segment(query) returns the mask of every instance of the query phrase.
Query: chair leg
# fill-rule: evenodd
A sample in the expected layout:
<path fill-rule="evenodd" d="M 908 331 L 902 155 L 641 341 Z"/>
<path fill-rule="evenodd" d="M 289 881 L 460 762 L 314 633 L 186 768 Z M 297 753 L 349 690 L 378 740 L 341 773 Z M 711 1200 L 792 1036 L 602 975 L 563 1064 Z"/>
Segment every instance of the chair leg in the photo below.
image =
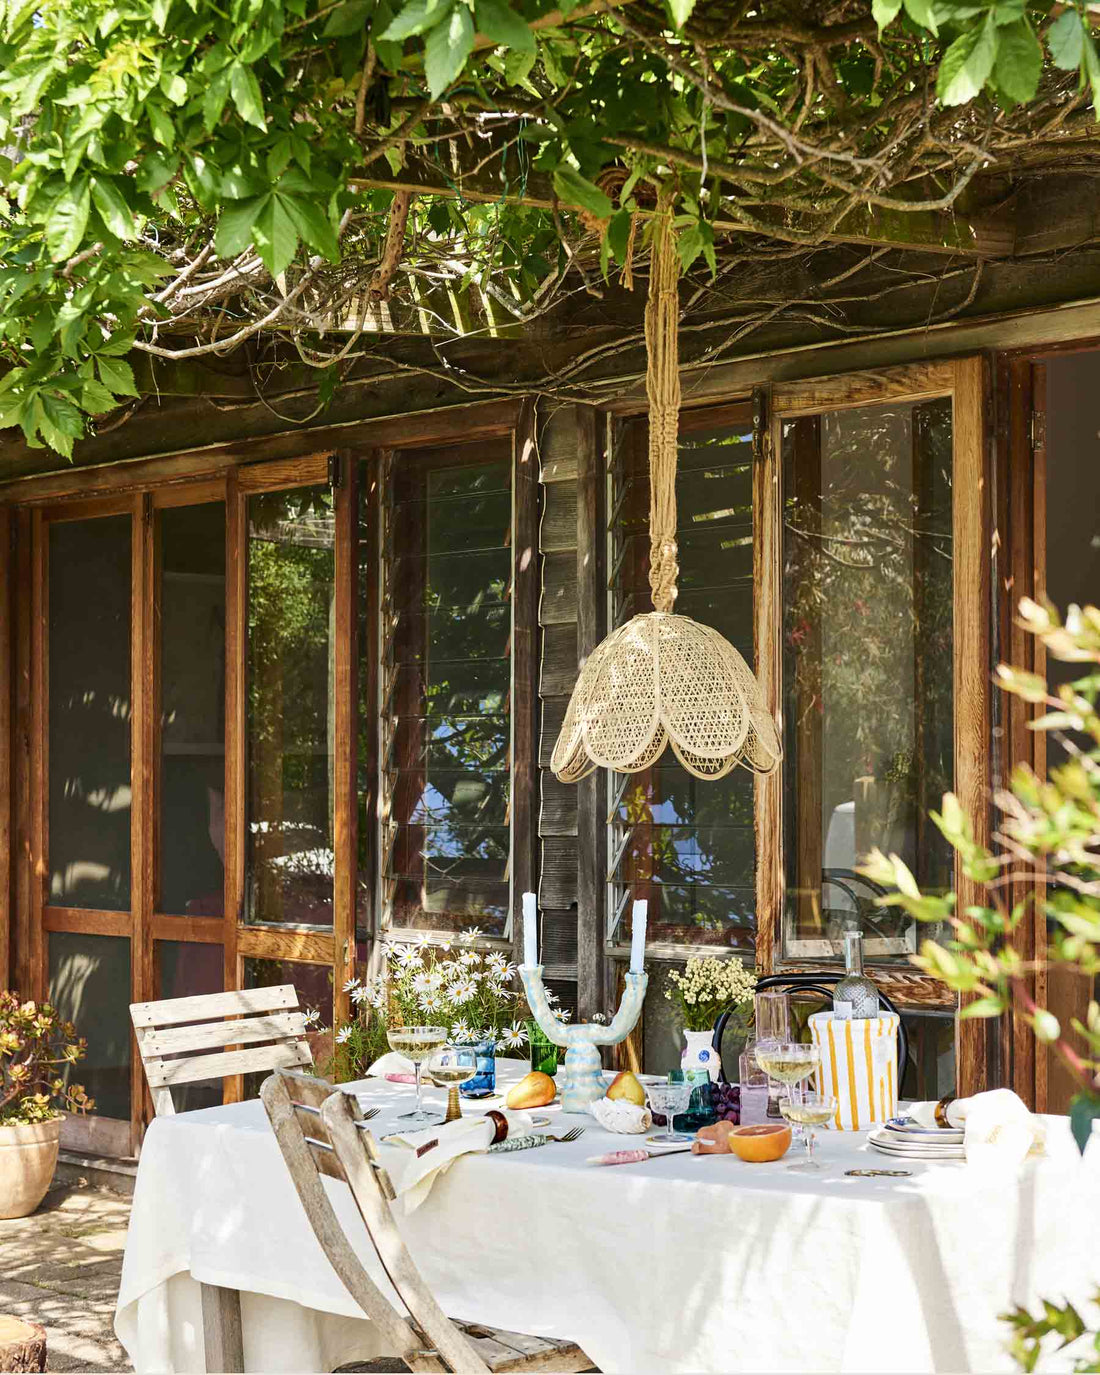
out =
<path fill-rule="evenodd" d="M 240 1375 L 244 1370 L 240 1294 L 237 1290 L 200 1283 L 205 1354 L 206 1375 Z"/>

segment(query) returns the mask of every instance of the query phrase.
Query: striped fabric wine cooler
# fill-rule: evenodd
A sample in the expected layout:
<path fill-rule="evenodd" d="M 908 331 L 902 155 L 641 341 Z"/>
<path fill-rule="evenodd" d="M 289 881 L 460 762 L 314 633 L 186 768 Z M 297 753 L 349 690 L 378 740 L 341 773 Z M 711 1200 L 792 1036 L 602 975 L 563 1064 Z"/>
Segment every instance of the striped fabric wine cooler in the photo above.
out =
<path fill-rule="evenodd" d="M 814 1080 L 816 1090 L 836 1097 L 838 1109 L 832 1126 L 840 1130 L 862 1130 L 875 1123 L 882 1123 L 896 1115 L 898 1102 L 897 1066 L 897 1035 L 900 1018 L 895 1014 L 883 1014 L 876 1018 L 836 1020 L 830 1011 L 812 1014 L 809 1020 L 813 1041 L 820 1049 L 821 1063 Z"/>

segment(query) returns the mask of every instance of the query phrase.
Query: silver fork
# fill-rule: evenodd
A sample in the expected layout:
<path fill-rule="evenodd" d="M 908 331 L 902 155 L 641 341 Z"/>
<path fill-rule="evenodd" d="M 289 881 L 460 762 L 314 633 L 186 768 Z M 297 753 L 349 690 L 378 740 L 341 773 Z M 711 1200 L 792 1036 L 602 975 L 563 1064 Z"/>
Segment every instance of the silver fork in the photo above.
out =
<path fill-rule="evenodd" d="M 567 1131 L 563 1136 L 556 1136 L 547 1134 L 546 1140 L 557 1143 L 568 1143 L 578 1140 L 584 1133 L 587 1128 L 580 1126 L 576 1126 Z"/>
<path fill-rule="evenodd" d="M 380 1109 L 377 1107 L 370 1108 L 361 1110 L 360 1122 L 366 1122 L 378 1115 Z"/>

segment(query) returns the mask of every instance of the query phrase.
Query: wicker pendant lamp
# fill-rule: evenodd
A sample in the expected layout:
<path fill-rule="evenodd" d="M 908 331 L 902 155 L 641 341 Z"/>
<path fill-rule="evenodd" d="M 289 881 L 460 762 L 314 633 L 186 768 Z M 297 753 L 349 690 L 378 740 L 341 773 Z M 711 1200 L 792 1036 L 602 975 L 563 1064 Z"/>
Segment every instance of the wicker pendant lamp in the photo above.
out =
<path fill-rule="evenodd" d="M 739 763 L 759 773 L 773 772 L 782 756 L 778 734 L 755 677 L 739 652 L 717 631 L 672 611 L 677 593 L 676 495 L 675 490 L 680 393 L 677 344 L 679 260 L 668 205 L 661 205 L 654 220 L 649 294 L 645 314 L 649 410 L 650 518 L 650 580 L 654 611 L 637 615 L 607 636 L 588 658 L 578 678 L 550 764 L 562 782 L 577 782 L 599 766 L 630 774 L 650 767 L 669 744 L 687 771 L 701 778 L 720 779 Z"/>

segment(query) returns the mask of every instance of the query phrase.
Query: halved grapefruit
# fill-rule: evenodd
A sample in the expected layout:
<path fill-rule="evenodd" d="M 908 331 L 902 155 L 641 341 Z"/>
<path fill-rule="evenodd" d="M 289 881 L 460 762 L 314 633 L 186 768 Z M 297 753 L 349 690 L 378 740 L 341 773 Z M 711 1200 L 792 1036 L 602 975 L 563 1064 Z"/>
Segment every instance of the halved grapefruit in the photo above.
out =
<path fill-rule="evenodd" d="M 791 1146 L 791 1128 L 785 1124 L 762 1124 L 736 1127 L 729 1135 L 728 1141 L 729 1149 L 745 1161 L 755 1163 L 775 1161 L 781 1158 Z"/>

